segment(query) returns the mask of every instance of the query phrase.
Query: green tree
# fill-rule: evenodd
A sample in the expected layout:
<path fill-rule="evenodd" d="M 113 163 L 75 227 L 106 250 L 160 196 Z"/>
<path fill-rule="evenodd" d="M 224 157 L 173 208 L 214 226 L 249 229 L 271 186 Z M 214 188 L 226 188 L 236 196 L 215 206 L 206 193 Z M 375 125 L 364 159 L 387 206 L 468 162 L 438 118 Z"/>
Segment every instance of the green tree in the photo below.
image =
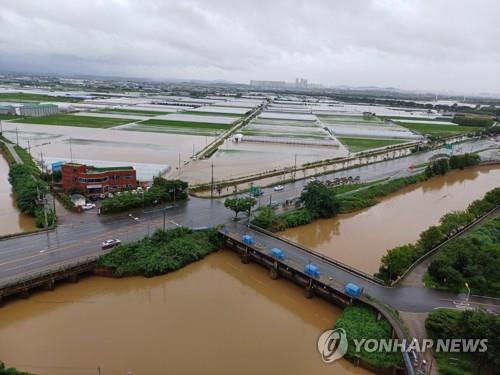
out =
<path fill-rule="evenodd" d="M 441 229 L 437 226 L 432 226 L 420 234 L 420 238 L 417 244 L 423 251 L 425 253 L 441 243 L 445 238 L 445 236 Z"/>
<path fill-rule="evenodd" d="M 416 246 L 412 244 L 409 244 L 401 246 L 389 250 L 386 255 L 382 257 L 379 271 L 376 276 L 387 282 L 390 281 L 395 280 L 403 274 L 408 268 L 418 257 L 418 250 Z"/>
<path fill-rule="evenodd" d="M 253 198 L 248 197 L 244 198 L 229 198 L 225 200 L 224 205 L 227 208 L 235 212 L 235 220 L 237 217 L 239 212 L 249 212 L 252 206 L 256 205 L 256 200 Z"/>
<path fill-rule="evenodd" d="M 452 235 L 459 231 L 470 223 L 471 223 L 474 218 L 470 213 L 463 211 L 453 211 L 455 212 L 448 213 L 441 217 L 440 222 L 440 228 L 443 233 L 447 235 Z"/>
<path fill-rule="evenodd" d="M 314 216 L 325 218 L 334 217 L 340 210 L 340 203 L 336 196 L 334 189 L 323 184 L 323 183 L 315 181 L 308 184 L 304 189 L 300 197 L 300 201 L 304 203 L 305 208 Z"/>

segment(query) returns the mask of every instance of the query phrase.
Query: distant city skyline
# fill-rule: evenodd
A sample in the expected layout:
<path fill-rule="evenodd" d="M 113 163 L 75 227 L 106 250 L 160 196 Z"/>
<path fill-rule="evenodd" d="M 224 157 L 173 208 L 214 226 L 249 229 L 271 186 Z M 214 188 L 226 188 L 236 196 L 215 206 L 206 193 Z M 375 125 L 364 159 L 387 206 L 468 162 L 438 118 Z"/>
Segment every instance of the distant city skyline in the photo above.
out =
<path fill-rule="evenodd" d="M 159 0 L 102 2 L 95 0 L 77 1 L 50 0 L 39 2 L 32 0 L 4 0 L 0 12 L 0 71 L 63 74 L 85 74 L 101 76 L 142 77 L 158 80 L 185 79 L 213 81 L 222 80 L 247 84 L 252 80 L 293 82 L 297 88 L 304 88 L 313 83 L 329 86 L 374 87 L 392 87 L 405 90 L 422 90 L 431 92 L 482 93 L 500 93 L 500 48 L 497 43 L 500 32 L 497 16 L 500 12 L 500 4 L 492 0 L 482 0 L 472 3 L 463 1 L 397 0 L 375 0 L 359 2 L 335 3 L 324 0 L 311 1 L 285 0 L 242 2 L 235 3 L 225 0 L 180 2 L 171 0 Z M 307 79 L 308 83 L 300 84 L 300 79 Z"/>

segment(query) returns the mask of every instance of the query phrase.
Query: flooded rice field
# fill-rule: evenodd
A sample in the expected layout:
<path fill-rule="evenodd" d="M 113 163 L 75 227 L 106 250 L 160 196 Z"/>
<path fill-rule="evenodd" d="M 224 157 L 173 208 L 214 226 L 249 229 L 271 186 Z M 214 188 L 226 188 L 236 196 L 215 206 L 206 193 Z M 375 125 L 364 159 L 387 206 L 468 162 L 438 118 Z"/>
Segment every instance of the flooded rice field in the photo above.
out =
<path fill-rule="evenodd" d="M 189 160 L 193 153 L 199 151 L 213 140 L 211 136 L 168 134 L 159 134 L 144 132 L 139 133 L 135 132 L 109 129 L 79 128 L 62 126 L 40 125 L 34 125 L 3 122 L 4 134 L 7 138 L 14 142 L 18 139 L 21 146 L 27 148 L 29 143 L 33 155 L 36 159 L 47 158 L 64 160 L 75 159 L 117 162 L 124 164 L 130 164 L 139 163 L 160 165 L 166 167 L 170 166 L 172 171 L 176 171 L 180 164 L 182 169 L 185 161 Z"/>
<path fill-rule="evenodd" d="M 333 325 L 341 311 L 319 299 L 306 299 L 302 289 L 285 280 L 271 280 L 266 270 L 254 264 L 243 265 L 236 254 L 225 250 L 169 275 L 147 279 L 139 277 L 120 279 L 91 277 L 74 284 L 62 285 L 52 292 L 40 292 L 28 299 L 15 301 L 5 306 L 0 317 L 0 352 L 6 364 L 41 374 L 56 375 L 95 374 L 99 366 L 102 374 L 137 374 L 162 375 L 166 373 L 219 375 L 240 374 L 314 374 L 361 375 L 369 373 L 342 360 L 327 365 L 322 362 L 316 348 L 317 337 Z"/>
<path fill-rule="evenodd" d="M 378 271 L 381 257 L 385 254 L 386 250 L 397 246 L 416 241 L 420 233 L 432 225 L 438 223 L 440 217 L 449 211 L 465 209 L 472 201 L 483 197 L 486 192 L 500 185 L 500 167 L 486 166 L 451 172 L 443 177 L 436 177 L 421 184 L 409 187 L 381 199 L 379 204 L 355 213 L 340 215 L 331 219 L 318 220 L 310 224 L 287 230 L 279 234 L 289 239 L 366 272 L 371 273 Z"/>

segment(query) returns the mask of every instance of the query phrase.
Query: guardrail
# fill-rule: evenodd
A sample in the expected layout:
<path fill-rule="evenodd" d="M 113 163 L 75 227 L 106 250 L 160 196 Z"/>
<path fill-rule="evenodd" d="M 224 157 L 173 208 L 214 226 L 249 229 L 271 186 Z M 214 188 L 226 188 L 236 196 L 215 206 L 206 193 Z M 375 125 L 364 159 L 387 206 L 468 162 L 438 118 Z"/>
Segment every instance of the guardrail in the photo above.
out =
<path fill-rule="evenodd" d="M 325 256 L 324 255 L 287 239 L 277 236 L 273 233 L 268 231 L 253 224 L 250 224 L 250 228 L 254 230 L 262 233 L 278 240 L 284 242 L 301 250 L 317 257 L 329 263 L 333 264 L 342 269 L 346 271 L 354 274 L 367 280 L 375 283 L 381 285 L 385 285 L 384 281 L 371 275 L 339 261 Z"/>
<path fill-rule="evenodd" d="M 500 208 L 500 205 L 497 206 L 472 222 L 444 241 L 423 255 L 410 265 L 404 273 L 396 280 L 391 283 L 391 286 L 396 286 L 403 280 L 407 277 L 409 273 L 423 261 L 431 256 L 441 248 L 450 242 L 468 231 L 486 218 Z"/>
<path fill-rule="evenodd" d="M 14 287 L 17 285 L 27 285 L 33 280 L 35 280 L 71 270 L 82 266 L 91 264 L 96 262 L 101 253 L 96 253 L 95 255 L 85 256 L 68 261 L 61 262 L 53 265 L 49 265 L 42 269 L 35 272 L 28 272 L 21 275 L 0 280 L 0 296 L 7 296 L 1 292 L 8 288 Z"/>

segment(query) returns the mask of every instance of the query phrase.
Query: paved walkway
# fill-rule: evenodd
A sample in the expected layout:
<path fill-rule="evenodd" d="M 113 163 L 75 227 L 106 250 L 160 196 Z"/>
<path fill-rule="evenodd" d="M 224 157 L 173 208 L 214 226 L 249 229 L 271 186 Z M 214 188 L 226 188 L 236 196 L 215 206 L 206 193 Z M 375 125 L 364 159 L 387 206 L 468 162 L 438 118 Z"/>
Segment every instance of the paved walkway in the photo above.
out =
<path fill-rule="evenodd" d="M 22 160 L 17 153 L 15 149 L 15 145 L 14 144 L 1 141 L 2 142 L 3 142 L 11 154 L 17 164 L 23 164 L 23 162 Z"/>

